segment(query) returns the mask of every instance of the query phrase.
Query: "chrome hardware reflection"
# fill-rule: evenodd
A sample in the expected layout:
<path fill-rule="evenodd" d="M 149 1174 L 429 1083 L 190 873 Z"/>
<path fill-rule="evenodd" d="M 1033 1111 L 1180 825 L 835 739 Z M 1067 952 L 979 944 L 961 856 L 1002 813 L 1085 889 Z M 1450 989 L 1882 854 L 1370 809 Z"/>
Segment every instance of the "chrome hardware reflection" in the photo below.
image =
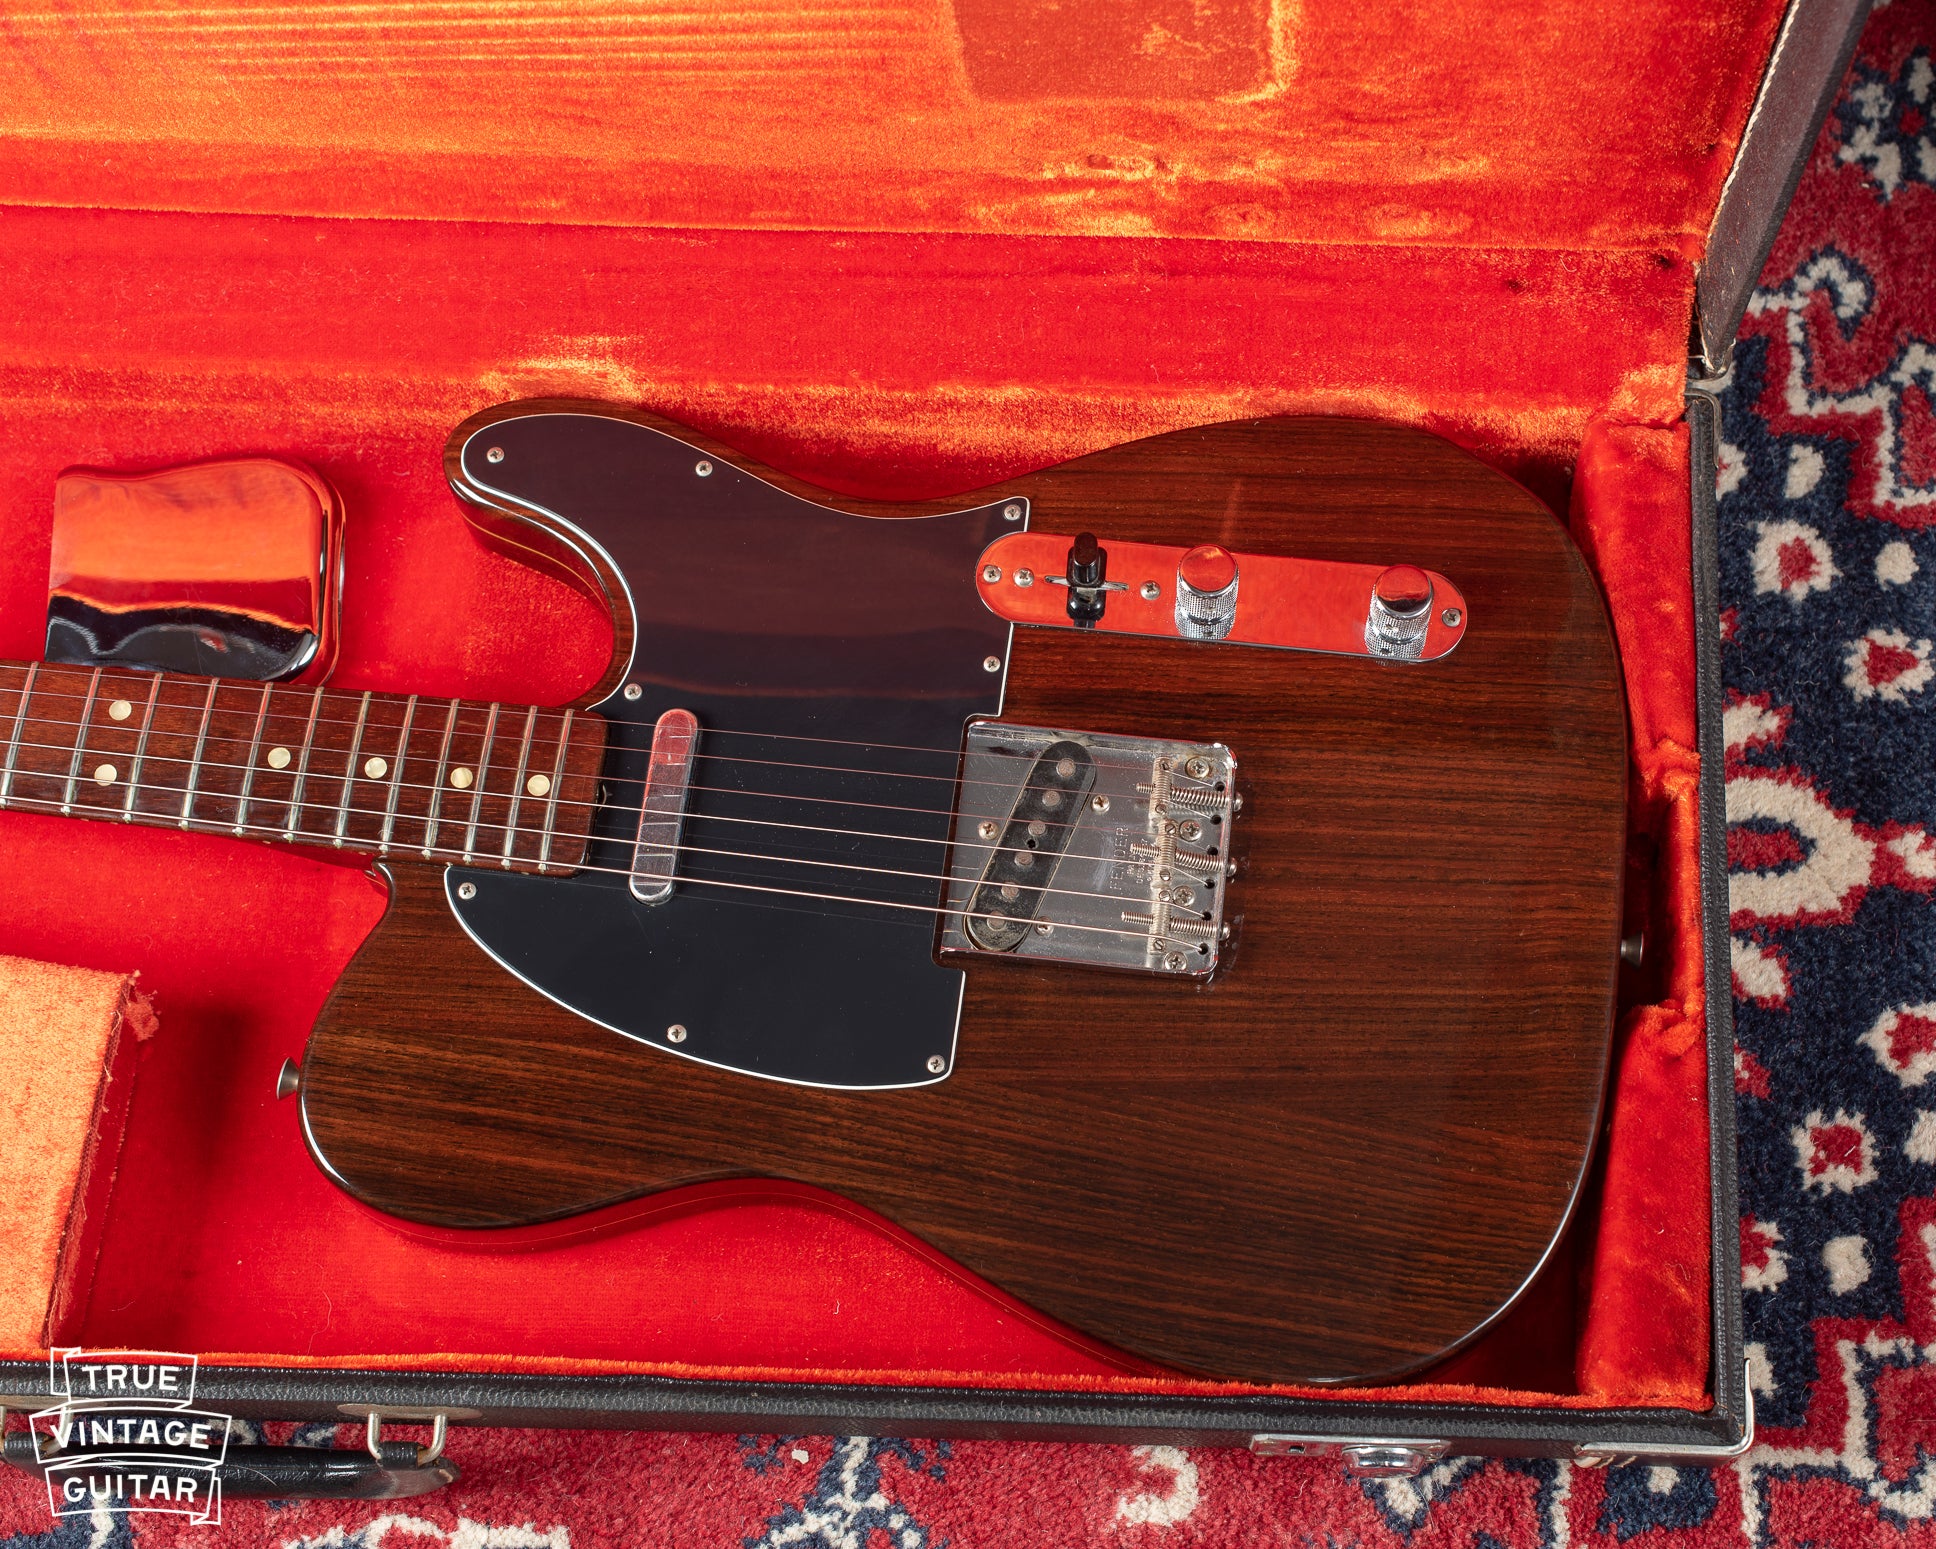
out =
<path fill-rule="evenodd" d="M 1206 543 L 1188 551 L 1179 562 L 1176 577 L 1175 623 L 1179 637 L 1210 640 L 1222 639 L 1229 634 L 1236 617 L 1239 570 L 1234 556 L 1220 545 Z"/>
<path fill-rule="evenodd" d="M 132 476 L 72 468 L 57 478 L 45 659 L 87 665 L 114 665 L 263 681 L 321 682 L 333 666 L 342 551 L 342 505 L 328 484 L 307 467 L 265 456 L 202 462 Z"/>
<path fill-rule="evenodd" d="M 1434 594 L 1432 579 L 1426 572 L 1412 565 L 1394 565 L 1381 572 L 1373 584 L 1365 629 L 1366 649 L 1380 656 L 1410 660 L 1419 659 L 1423 654 Z"/>

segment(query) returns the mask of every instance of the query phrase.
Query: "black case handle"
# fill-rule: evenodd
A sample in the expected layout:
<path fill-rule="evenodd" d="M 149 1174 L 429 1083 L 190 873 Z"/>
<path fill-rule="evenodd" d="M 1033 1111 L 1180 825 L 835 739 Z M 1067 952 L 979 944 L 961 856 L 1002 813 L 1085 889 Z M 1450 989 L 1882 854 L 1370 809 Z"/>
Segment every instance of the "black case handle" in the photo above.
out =
<path fill-rule="evenodd" d="M 224 1498 L 372 1500 L 417 1496 L 438 1490 L 460 1478 L 461 1471 L 453 1461 L 441 1455 L 419 1462 L 423 1449 L 408 1441 L 378 1442 L 375 1451 L 283 1446 L 230 1446 L 217 1472 Z M 31 1433 L 16 1430 L 5 1435 L 4 1461 L 25 1472 L 44 1476 L 45 1464 L 37 1458 Z M 46 1462 L 60 1461 L 53 1454 Z"/>

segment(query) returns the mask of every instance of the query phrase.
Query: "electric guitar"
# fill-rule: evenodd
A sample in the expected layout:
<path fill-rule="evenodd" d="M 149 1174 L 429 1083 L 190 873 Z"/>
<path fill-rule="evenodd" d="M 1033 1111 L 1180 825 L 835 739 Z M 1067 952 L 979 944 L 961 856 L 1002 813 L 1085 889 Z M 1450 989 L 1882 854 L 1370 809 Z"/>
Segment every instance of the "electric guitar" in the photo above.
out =
<path fill-rule="evenodd" d="M 594 403 L 528 401 L 475 415 L 448 442 L 447 477 L 482 534 L 562 573 L 611 607 L 617 644 L 607 671 L 569 708 L 512 706 L 44 663 L 0 666 L 0 806 L 371 853 L 391 903 L 321 1012 L 299 1072 L 302 1135 L 326 1174 L 370 1208 L 436 1229 L 533 1229 L 697 1182 L 785 1178 L 876 1213 L 1031 1307 L 1144 1360 L 1214 1377 L 1265 1382 L 1365 1382 L 1420 1371 L 1484 1330 L 1535 1275 L 1570 1217 L 1599 1122 L 1613 1016 L 1624 838 L 1624 714 L 1613 641 L 1597 589 L 1563 528 L 1534 496 L 1437 437 L 1368 422 L 1276 418 L 1173 433 L 1088 456 L 954 501 L 888 506 L 835 498 L 652 416 Z"/>

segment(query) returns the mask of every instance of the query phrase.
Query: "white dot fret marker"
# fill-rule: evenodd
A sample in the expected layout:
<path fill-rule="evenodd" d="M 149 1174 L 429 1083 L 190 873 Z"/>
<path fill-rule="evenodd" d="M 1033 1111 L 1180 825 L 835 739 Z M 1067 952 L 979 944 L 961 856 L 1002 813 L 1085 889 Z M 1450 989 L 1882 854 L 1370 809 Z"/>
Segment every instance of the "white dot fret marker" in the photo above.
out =
<path fill-rule="evenodd" d="M 526 789 L 529 794 L 536 797 L 542 797 L 548 794 L 551 788 L 551 781 L 548 776 L 541 774 L 535 774 L 530 777 L 526 784 Z"/>
<path fill-rule="evenodd" d="M 365 775 L 369 778 L 374 779 L 382 778 L 388 771 L 388 764 L 382 757 L 370 757 L 363 766 Z"/>
<path fill-rule="evenodd" d="M 285 747 L 279 746 L 271 749 L 267 756 L 267 762 L 270 767 L 278 770 L 286 768 L 291 761 L 290 751 Z"/>
<path fill-rule="evenodd" d="M 95 768 L 93 775 L 95 782 L 103 786 L 111 785 L 116 780 L 118 773 L 115 765 L 108 763 L 104 763 Z"/>
<path fill-rule="evenodd" d="M 110 717 L 116 721 L 124 721 L 131 716 L 133 707 L 130 701 L 123 699 L 117 699 L 110 704 L 108 712 Z"/>
<path fill-rule="evenodd" d="M 473 778 L 472 771 L 465 767 L 457 767 L 451 771 L 448 778 L 450 785 L 460 790 L 467 788 L 472 784 Z"/>

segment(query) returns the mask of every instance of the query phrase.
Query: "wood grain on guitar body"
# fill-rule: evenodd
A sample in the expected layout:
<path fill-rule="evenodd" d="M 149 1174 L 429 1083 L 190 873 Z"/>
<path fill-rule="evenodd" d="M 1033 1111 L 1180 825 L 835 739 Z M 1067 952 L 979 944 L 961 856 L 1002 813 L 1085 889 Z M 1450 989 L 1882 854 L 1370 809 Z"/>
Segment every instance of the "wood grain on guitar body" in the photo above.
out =
<path fill-rule="evenodd" d="M 560 710 L 45 664 L 0 665 L 0 806 L 374 852 L 392 893 L 388 913 L 338 983 L 311 1036 L 300 1079 L 303 1137 L 330 1178 L 375 1210 L 491 1243 L 490 1230 L 565 1220 L 687 1183 L 772 1176 L 820 1188 L 883 1216 L 1035 1309 L 1150 1362 L 1242 1381 L 1335 1383 L 1401 1377 L 1445 1356 L 1494 1321 L 1546 1260 L 1578 1197 L 1602 1104 L 1613 1012 L 1624 832 L 1624 715 L 1613 642 L 1593 579 L 1552 513 L 1516 485 L 1434 436 L 1362 421 L 1260 420 L 1174 433 L 1079 459 L 958 500 L 891 506 L 837 500 L 655 417 L 597 404 L 530 401 L 473 416 L 447 445 L 450 483 L 487 537 L 557 567 L 613 609 L 616 653 L 597 685 Z"/>

